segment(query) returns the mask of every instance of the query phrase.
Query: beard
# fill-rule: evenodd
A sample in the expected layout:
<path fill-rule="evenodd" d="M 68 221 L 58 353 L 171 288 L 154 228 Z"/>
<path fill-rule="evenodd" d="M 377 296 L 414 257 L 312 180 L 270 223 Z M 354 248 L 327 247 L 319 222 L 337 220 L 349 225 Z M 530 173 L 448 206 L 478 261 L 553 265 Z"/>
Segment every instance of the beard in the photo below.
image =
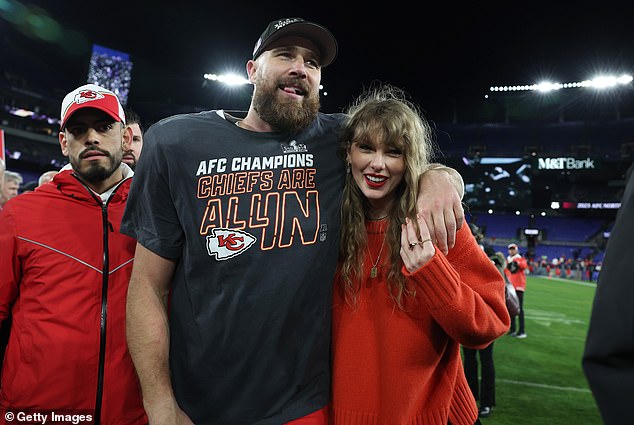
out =
<path fill-rule="evenodd" d="M 124 154 L 122 158 L 122 162 L 127 164 L 134 171 L 137 163 L 137 159 L 135 155 L 132 151 L 129 151 Z"/>
<path fill-rule="evenodd" d="M 107 151 L 99 149 L 90 149 L 82 152 L 79 158 L 71 159 L 71 164 L 74 171 L 81 179 L 91 184 L 98 184 L 104 181 L 114 174 L 115 171 L 119 168 L 123 151 L 119 156 L 119 158 L 115 158 Z M 80 158 L 91 151 L 98 151 L 103 154 L 106 155 L 108 160 L 106 165 L 92 161 L 82 167 Z"/>
<path fill-rule="evenodd" d="M 253 106 L 259 117 L 270 125 L 275 130 L 279 132 L 287 132 L 292 134 L 296 133 L 309 126 L 312 121 L 316 118 L 320 107 L 320 102 L 318 94 L 310 92 L 306 84 L 300 79 L 295 78 L 274 82 L 270 80 L 260 79 L 257 88 L 253 96 Z M 306 95 L 301 103 L 291 99 L 286 99 L 280 100 L 278 91 L 280 86 L 287 85 L 290 83 L 300 87 L 305 92 L 310 94 Z"/>

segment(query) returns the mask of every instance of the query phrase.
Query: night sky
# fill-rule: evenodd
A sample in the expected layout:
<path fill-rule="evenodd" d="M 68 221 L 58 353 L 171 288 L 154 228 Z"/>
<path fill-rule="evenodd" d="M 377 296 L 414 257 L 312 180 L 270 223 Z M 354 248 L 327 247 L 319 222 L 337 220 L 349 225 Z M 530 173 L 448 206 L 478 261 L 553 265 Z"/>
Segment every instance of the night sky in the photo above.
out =
<path fill-rule="evenodd" d="M 634 7 L 631 2 L 470 2 L 420 3 L 421 12 L 412 10 L 412 2 L 385 2 L 374 8 L 368 2 L 273 2 L 140 2 L 30 1 L 0 0 L 0 68 L 27 77 L 30 84 L 47 89 L 61 100 L 62 95 L 85 82 L 93 43 L 129 53 L 134 64 L 129 104 L 151 120 L 183 110 L 219 108 L 246 109 L 250 100 L 251 87 L 229 90 L 214 83 L 203 85 L 203 74 L 233 71 L 246 76 L 245 63 L 250 57 L 255 42 L 269 21 L 284 17 L 300 17 L 323 24 L 333 32 L 339 42 L 339 55 L 335 62 L 323 70 L 322 81 L 329 96 L 322 96 L 322 111 L 339 112 L 366 86 L 377 80 L 404 87 L 432 120 L 446 120 L 455 104 L 482 102 L 491 85 L 532 84 L 546 78 L 559 82 L 578 81 L 591 78 L 598 72 L 634 73 Z"/>

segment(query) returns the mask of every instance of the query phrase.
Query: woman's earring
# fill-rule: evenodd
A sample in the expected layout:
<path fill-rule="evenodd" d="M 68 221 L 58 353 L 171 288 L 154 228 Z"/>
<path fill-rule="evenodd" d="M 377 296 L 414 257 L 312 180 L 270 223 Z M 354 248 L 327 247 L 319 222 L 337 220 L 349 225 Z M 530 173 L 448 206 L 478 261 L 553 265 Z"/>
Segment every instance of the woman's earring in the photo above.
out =
<path fill-rule="evenodd" d="M 347 174 L 350 174 L 351 172 L 351 164 L 348 162 L 347 161 L 346 170 Z"/>

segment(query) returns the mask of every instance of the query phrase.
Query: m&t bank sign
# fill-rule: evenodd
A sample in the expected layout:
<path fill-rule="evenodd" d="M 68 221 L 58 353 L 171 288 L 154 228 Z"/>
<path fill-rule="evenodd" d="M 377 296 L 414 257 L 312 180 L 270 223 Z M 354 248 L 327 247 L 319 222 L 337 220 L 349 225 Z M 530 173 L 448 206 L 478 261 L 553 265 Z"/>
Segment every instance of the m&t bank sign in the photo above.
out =
<path fill-rule="evenodd" d="M 600 167 L 600 163 L 598 159 L 589 157 L 582 159 L 571 157 L 547 157 L 543 158 L 537 158 L 537 164 L 535 164 L 535 170 L 551 170 L 555 171 L 564 170 L 595 170 Z"/>

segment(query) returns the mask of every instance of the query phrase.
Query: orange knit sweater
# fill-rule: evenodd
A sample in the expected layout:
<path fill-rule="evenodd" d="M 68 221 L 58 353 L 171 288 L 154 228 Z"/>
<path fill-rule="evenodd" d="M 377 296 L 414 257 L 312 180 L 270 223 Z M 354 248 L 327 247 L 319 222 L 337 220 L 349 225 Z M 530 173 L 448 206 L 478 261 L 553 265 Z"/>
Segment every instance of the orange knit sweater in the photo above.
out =
<path fill-rule="evenodd" d="M 396 307 L 389 294 L 385 282 L 386 266 L 380 267 L 376 278 L 369 278 L 371 263 L 376 261 L 386 224 L 379 222 L 367 222 L 370 255 L 366 257 L 365 283 L 362 287 L 356 310 L 346 304 L 339 282 L 335 281 L 333 300 L 333 330 L 332 425 L 447 425 L 449 419 L 453 425 L 472 425 L 477 419 L 477 407 L 464 375 L 459 348 L 461 344 L 475 348 L 484 347 L 509 330 L 510 320 L 505 304 L 504 281 L 499 272 L 476 242 L 467 225 L 458 230 L 455 246 L 446 257 L 438 250 L 427 264 L 412 274 L 402 269 L 416 295 L 405 299 L 403 311 Z"/>

